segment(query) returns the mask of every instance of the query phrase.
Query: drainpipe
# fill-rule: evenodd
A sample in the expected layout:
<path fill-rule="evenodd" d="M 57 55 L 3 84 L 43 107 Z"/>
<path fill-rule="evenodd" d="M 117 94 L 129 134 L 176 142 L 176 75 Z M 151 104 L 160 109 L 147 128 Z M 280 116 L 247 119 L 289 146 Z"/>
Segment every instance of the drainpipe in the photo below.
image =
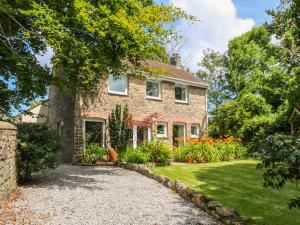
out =
<path fill-rule="evenodd" d="M 205 104 L 206 110 L 205 108 L 206 114 L 206 135 L 208 138 L 208 98 L 207 89 L 205 92 Z"/>

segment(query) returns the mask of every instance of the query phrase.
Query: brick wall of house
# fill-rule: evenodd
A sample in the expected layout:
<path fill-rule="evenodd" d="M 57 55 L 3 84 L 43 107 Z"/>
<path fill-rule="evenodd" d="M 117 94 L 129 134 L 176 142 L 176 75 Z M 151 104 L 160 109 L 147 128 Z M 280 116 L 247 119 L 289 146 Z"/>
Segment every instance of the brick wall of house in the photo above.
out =
<path fill-rule="evenodd" d="M 77 114 L 75 117 L 75 149 L 78 150 L 83 148 L 83 134 L 82 136 L 83 127 L 82 118 L 107 119 L 112 110 L 114 109 L 116 104 L 128 104 L 129 110 L 132 115 L 134 121 L 141 121 L 147 117 L 154 113 L 158 113 L 158 122 L 166 122 L 168 125 L 168 138 L 167 143 L 172 145 L 173 123 L 185 123 L 186 125 L 187 138 L 189 138 L 191 134 L 191 125 L 194 123 L 200 124 L 202 130 L 206 130 L 206 104 L 205 89 L 191 86 L 188 87 L 188 103 L 175 103 L 175 83 L 164 81 L 161 82 L 161 100 L 146 99 L 146 80 L 132 76 L 128 76 L 128 96 L 117 95 L 108 93 L 107 80 L 100 85 L 96 95 L 92 98 L 88 97 L 81 97 L 77 106 Z"/>
<path fill-rule="evenodd" d="M 7 196 L 8 197 L 12 190 L 16 188 L 16 160 L 15 155 L 16 157 L 17 135 L 17 128 L 13 125 L 9 123 L 1 121 L 0 122 L 0 201 L 4 200 Z"/>

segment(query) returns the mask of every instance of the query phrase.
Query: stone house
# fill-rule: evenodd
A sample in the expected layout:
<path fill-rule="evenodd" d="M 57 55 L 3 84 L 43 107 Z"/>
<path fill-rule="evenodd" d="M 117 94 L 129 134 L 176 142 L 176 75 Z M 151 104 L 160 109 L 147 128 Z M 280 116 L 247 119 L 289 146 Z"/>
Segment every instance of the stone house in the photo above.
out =
<path fill-rule="evenodd" d="M 14 119 L 16 123 L 47 123 L 49 119 L 48 104 L 48 100 L 45 100 L 31 107 L 25 111 L 16 116 Z"/>
<path fill-rule="evenodd" d="M 133 118 L 133 137 L 132 144 L 135 148 L 138 143 L 153 139 L 162 139 L 171 146 L 179 145 L 178 138 L 179 136 L 184 144 L 187 138 L 197 138 L 207 132 L 207 107 L 206 92 L 208 85 L 207 81 L 200 80 L 188 72 L 182 69 L 179 56 L 175 53 L 170 60 L 170 64 L 166 64 L 150 60 L 143 61 L 144 63 L 156 70 L 163 71 L 166 75 L 160 77 L 146 76 L 143 78 L 132 75 L 115 76 L 111 75 L 105 80 L 101 82 L 96 95 L 92 97 L 88 97 L 81 93 L 77 93 L 73 96 L 67 96 L 59 93 L 55 87 L 51 87 L 49 91 L 49 116 L 50 121 L 59 131 L 63 137 L 64 141 L 64 162 L 71 162 L 75 152 L 84 148 L 86 144 L 86 133 L 91 134 L 95 141 L 103 147 L 109 145 L 109 141 L 107 127 L 107 120 L 110 114 L 117 104 L 128 105 L 129 111 Z M 148 127 L 140 127 L 141 122 L 155 114 L 156 116 L 155 123 Z"/>

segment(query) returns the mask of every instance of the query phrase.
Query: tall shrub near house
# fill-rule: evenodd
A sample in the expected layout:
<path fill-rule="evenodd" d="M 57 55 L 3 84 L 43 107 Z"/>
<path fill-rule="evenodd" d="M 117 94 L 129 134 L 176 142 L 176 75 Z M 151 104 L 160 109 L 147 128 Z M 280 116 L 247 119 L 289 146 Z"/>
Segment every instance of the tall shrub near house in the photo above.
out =
<path fill-rule="evenodd" d="M 110 115 L 108 121 L 108 126 L 110 139 L 111 147 L 118 151 L 119 152 L 126 150 L 129 141 L 132 135 L 132 116 L 129 114 L 127 105 L 125 105 L 123 109 L 121 105 L 117 104 L 115 108 Z"/>
<path fill-rule="evenodd" d="M 19 181 L 24 182 L 29 180 L 32 173 L 37 173 L 47 171 L 47 170 L 56 168 L 59 164 L 60 160 L 61 140 L 57 132 L 47 125 L 45 124 L 32 124 L 24 123 L 22 124 L 18 124 L 19 135 L 18 136 L 17 159 L 17 170 Z"/>

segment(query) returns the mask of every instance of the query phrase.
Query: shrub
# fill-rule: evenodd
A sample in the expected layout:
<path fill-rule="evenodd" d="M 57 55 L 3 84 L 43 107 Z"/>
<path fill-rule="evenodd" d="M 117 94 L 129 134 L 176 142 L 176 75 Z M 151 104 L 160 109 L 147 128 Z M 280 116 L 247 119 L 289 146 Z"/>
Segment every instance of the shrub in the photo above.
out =
<path fill-rule="evenodd" d="M 113 110 L 111 114 L 109 116 L 108 123 L 108 127 L 111 145 L 112 148 L 119 152 L 124 151 L 126 150 L 127 146 L 132 134 L 132 117 L 129 113 L 128 110 L 128 106 L 126 105 L 122 111 L 122 109 L 121 105 L 116 105 L 115 110 Z"/>
<path fill-rule="evenodd" d="M 174 157 L 175 161 L 179 161 L 183 162 L 190 158 L 197 162 L 214 162 L 230 160 L 246 157 L 247 153 L 247 148 L 243 146 L 239 143 L 234 141 L 229 143 L 223 142 L 218 142 L 211 144 L 206 143 L 190 144 L 185 145 L 179 147 L 175 149 Z"/>
<path fill-rule="evenodd" d="M 133 163 L 142 164 L 150 161 L 150 157 L 149 153 L 141 151 L 142 150 L 134 149 L 128 149 L 120 155 L 120 157 L 121 159 L 130 163 Z"/>
<path fill-rule="evenodd" d="M 261 169 L 265 168 L 266 170 L 263 175 L 264 179 L 264 186 L 278 189 L 282 189 L 288 181 L 294 182 L 296 185 L 300 178 L 300 136 L 296 135 L 295 136 L 276 133 L 278 134 L 271 135 L 263 139 L 260 143 L 260 148 L 257 154 L 262 157 L 262 162 L 257 165 L 257 168 Z M 290 200 L 289 207 L 291 208 L 296 207 L 300 209 L 300 196 L 296 196 Z"/>
<path fill-rule="evenodd" d="M 98 144 L 92 143 L 87 146 L 86 150 L 85 150 L 87 155 L 91 156 L 91 160 L 100 160 L 104 157 L 103 156 L 107 154 L 107 150 L 104 148 L 103 148 Z"/>
<path fill-rule="evenodd" d="M 150 156 L 150 160 L 151 162 L 160 163 L 167 163 L 171 160 L 172 156 L 172 152 L 170 150 L 168 146 L 161 141 L 151 141 L 139 146 L 138 149 L 139 150 L 143 152 L 148 153 Z"/>
<path fill-rule="evenodd" d="M 16 153 L 17 159 L 17 172 L 19 180 L 22 182 L 29 180 L 32 173 L 37 173 L 56 168 L 59 164 L 60 160 L 60 153 L 62 145 L 61 144 L 61 140 L 57 132 L 45 124 L 35 124 L 23 123 L 23 124 L 17 124 L 19 132 L 18 137 L 19 140 Z"/>

